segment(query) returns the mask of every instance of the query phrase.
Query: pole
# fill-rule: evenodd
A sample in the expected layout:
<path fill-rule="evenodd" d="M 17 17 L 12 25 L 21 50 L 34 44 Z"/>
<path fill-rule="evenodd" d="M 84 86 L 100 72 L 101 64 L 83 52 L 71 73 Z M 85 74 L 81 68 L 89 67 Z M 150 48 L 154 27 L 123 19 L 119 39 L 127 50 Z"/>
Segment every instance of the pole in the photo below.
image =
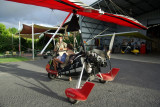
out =
<path fill-rule="evenodd" d="M 20 20 L 19 22 L 19 56 L 21 56 L 21 44 L 20 31 Z"/>
<path fill-rule="evenodd" d="M 41 52 L 40 54 L 44 54 L 43 53 L 48 46 L 49 44 L 58 32 L 66 21 L 69 17 L 71 14 L 71 12 L 70 12 L 61 25 L 53 35 L 48 42 Z"/>
<path fill-rule="evenodd" d="M 13 53 L 13 33 L 12 35 L 12 55 Z"/>
<path fill-rule="evenodd" d="M 76 35 L 76 31 L 74 32 L 72 33 L 74 33 L 73 38 L 74 36 L 74 44 L 73 42 L 74 46 L 74 52 L 77 52 L 76 47 L 76 39 L 75 41 L 76 37 L 75 39 Z"/>
<path fill-rule="evenodd" d="M 32 57 L 33 61 L 35 56 L 34 55 L 34 24 L 32 22 Z"/>
<path fill-rule="evenodd" d="M 84 71 L 85 63 L 84 61 L 82 68 L 82 69 L 79 80 L 76 87 L 77 88 L 79 89 L 80 87 L 81 82 L 83 73 Z"/>

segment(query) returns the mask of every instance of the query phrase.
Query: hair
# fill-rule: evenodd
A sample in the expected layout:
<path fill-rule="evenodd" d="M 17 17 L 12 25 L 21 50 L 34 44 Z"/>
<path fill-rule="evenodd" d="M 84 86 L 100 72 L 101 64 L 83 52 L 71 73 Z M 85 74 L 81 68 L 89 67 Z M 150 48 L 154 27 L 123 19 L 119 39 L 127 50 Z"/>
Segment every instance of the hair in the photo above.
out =
<path fill-rule="evenodd" d="M 67 48 L 72 50 L 73 49 L 73 45 L 71 44 L 67 44 Z"/>

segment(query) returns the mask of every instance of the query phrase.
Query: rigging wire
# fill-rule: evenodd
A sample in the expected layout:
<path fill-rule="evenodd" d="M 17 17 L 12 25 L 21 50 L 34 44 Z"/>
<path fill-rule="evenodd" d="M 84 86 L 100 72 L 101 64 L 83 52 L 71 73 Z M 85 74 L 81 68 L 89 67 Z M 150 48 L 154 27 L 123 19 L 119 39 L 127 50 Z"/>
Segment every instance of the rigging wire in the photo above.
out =
<path fill-rule="evenodd" d="M 112 4 L 116 7 L 119 12 L 123 14 L 126 14 L 120 7 L 111 0 L 110 0 Z"/>
<path fill-rule="evenodd" d="M 120 14 L 123 14 L 123 12 L 121 12 L 118 8 L 116 4 L 111 1 L 111 3 Z"/>
<path fill-rule="evenodd" d="M 51 23 L 49 21 L 50 21 L 53 10 L 52 8 L 51 11 L 49 15 L 48 19 L 48 23 Z"/>
<path fill-rule="evenodd" d="M 108 26 L 106 29 L 101 32 L 97 35 L 95 36 L 91 39 L 86 42 L 86 43 L 92 40 L 103 33 L 110 28 Z"/>
<path fill-rule="evenodd" d="M 110 12 L 111 14 L 112 12 L 109 6 L 109 3 L 106 2 L 106 0 L 104 0 L 106 5 L 108 8 Z"/>
<path fill-rule="evenodd" d="M 56 10 L 53 10 L 53 13 L 57 21 L 57 23 L 55 24 L 57 24 L 61 23 L 63 19 L 61 18 L 63 17 L 59 17 L 59 16 L 56 12 Z M 71 19 L 69 17 L 69 19 L 67 21 Z"/>
<path fill-rule="evenodd" d="M 99 9 L 101 9 L 99 2 L 98 3 Z"/>
<path fill-rule="evenodd" d="M 116 7 L 117 7 L 118 10 L 122 12 L 122 14 L 127 15 L 125 16 L 129 16 L 126 12 L 125 13 L 123 9 L 122 9 L 116 4 L 111 0 L 108 0 Z"/>
<path fill-rule="evenodd" d="M 111 1 L 111 5 L 116 14 L 117 14 L 116 8 L 114 6 L 112 2 Z"/>

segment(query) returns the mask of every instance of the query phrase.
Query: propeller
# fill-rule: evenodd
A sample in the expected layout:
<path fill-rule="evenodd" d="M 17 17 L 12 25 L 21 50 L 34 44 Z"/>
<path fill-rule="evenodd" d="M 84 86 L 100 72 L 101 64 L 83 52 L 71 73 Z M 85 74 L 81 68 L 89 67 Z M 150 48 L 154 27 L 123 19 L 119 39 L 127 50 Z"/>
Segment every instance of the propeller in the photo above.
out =
<path fill-rule="evenodd" d="M 111 55 L 111 53 L 113 46 L 115 37 L 115 33 L 114 33 L 111 39 L 108 52 L 107 53 L 108 58 L 110 59 Z"/>

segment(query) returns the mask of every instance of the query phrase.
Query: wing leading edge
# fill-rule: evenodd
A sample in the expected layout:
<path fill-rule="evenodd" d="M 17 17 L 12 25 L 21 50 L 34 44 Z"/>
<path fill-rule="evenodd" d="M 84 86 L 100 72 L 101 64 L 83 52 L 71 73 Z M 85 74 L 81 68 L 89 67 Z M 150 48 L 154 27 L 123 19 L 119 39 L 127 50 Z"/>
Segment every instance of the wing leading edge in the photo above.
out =
<path fill-rule="evenodd" d="M 111 23 L 114 23 L 120 25 L 134 28 L 143 29 L 147 29 L 147 27 L 146 27 L 136 20 L 130 17 L 122 15 L 116 14 L 107 13 L 101 14 L 99 11 L 99 10 L 93 8 L 87 5 L 86 5 L 80 1 L 78 0 L 8 0 L 6 1 L 11 1 L 21 3 L 34 5 L 38 6 L 45 7 L 53 9 L 57 9 L 62 11 L 71 12 L 74 10 L 78 11 L 77 12 L 77 14 L 88 17 L 103 21 Z"/>

